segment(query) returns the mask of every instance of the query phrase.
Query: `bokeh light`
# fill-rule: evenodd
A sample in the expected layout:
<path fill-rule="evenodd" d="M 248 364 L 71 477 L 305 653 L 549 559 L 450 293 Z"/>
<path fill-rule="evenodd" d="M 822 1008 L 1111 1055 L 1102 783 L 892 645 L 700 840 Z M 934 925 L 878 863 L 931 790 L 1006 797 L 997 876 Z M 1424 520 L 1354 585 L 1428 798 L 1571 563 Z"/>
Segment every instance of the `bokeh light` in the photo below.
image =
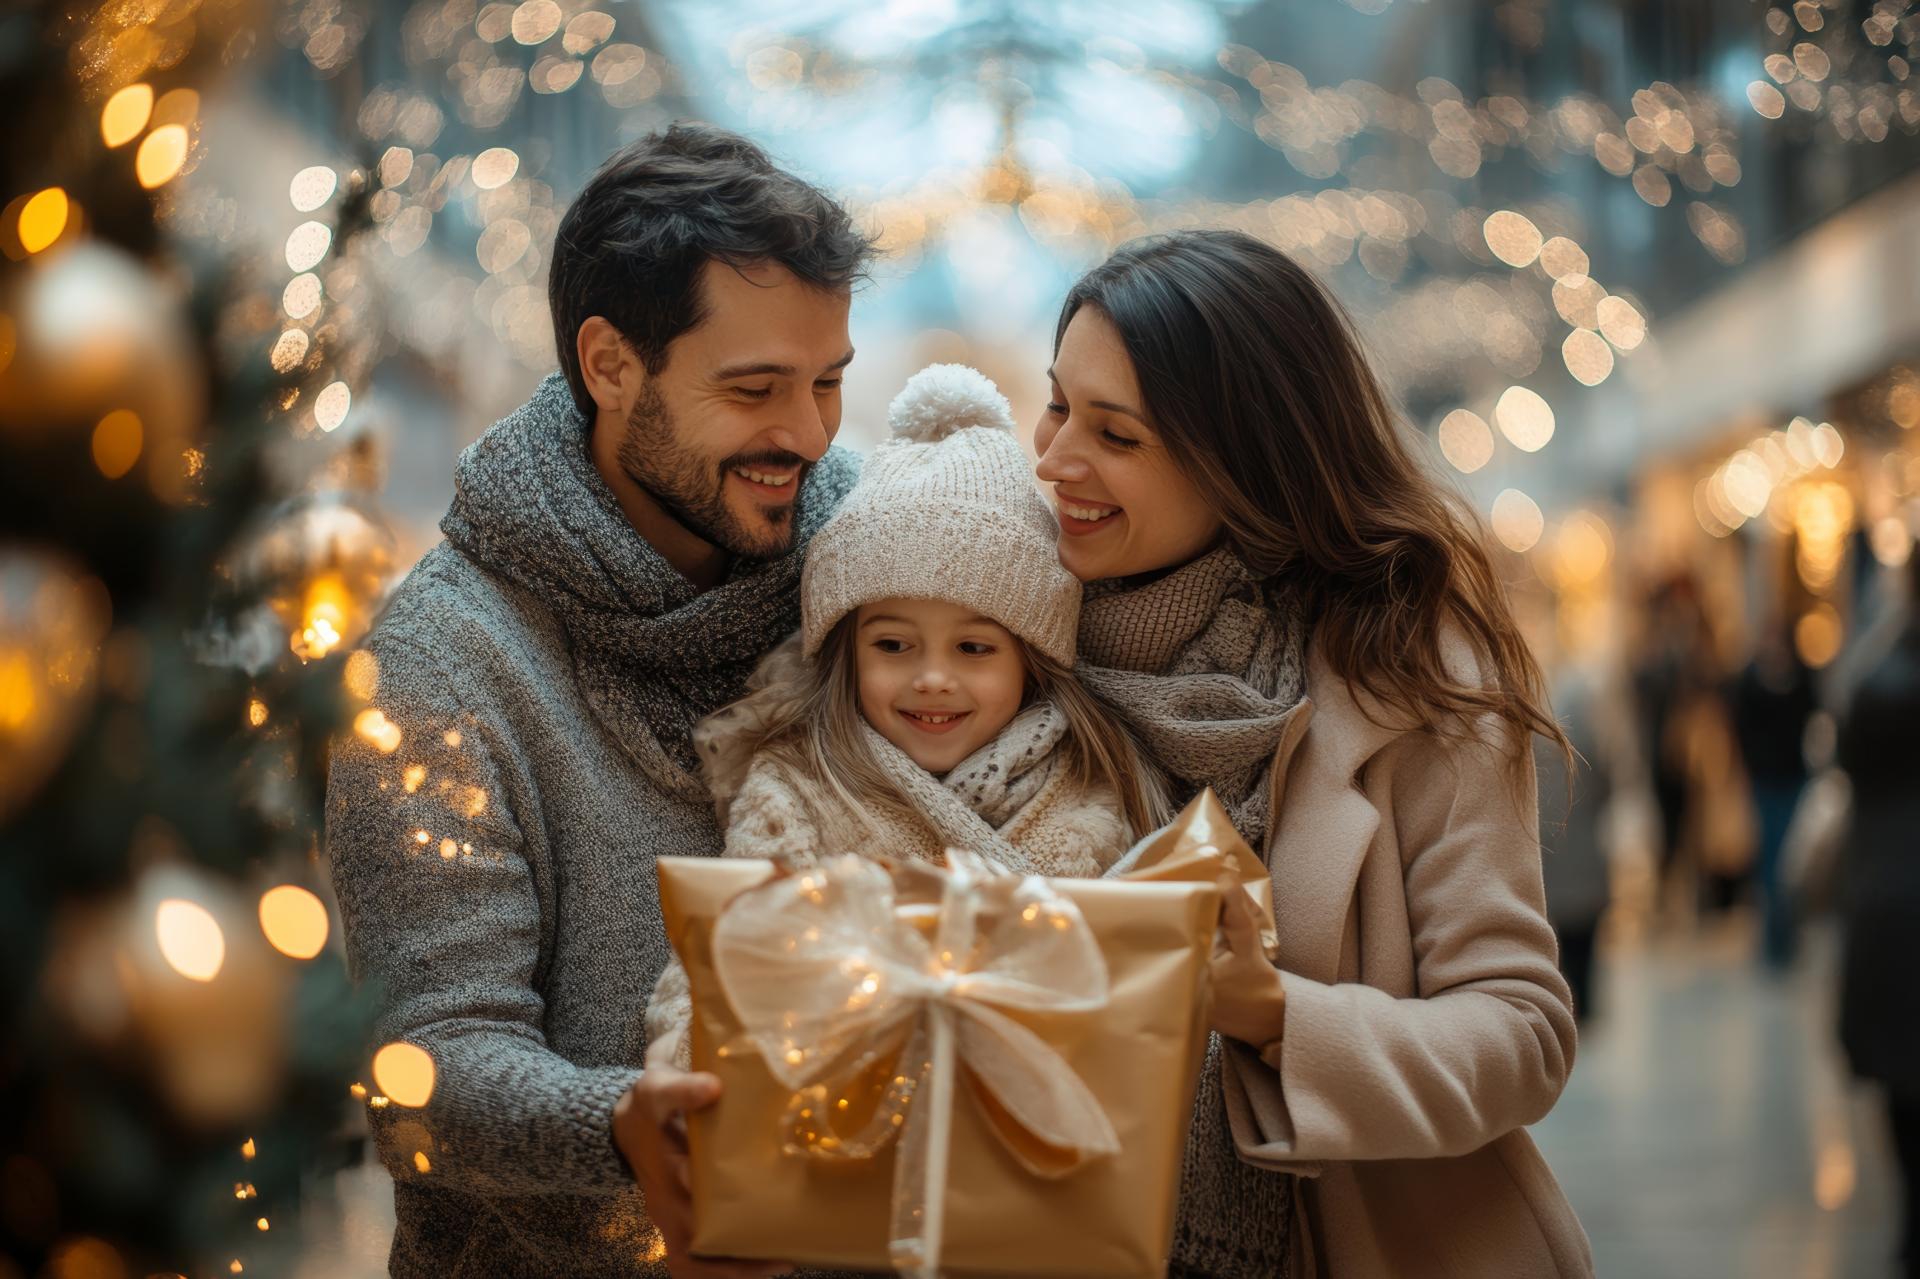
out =
<path fill-rule="evenodd" d="M 1538 452 L 1550 442 L 1555 432 L 1555 415 L 1547 401 L 1536 392 L 1522 386 L 1512 386 L 1502 393 L 1496 405 L 1494 419 L 1502 434 L 1516 447 L 1527 452 Z"/>
<path fill-rule="evenodd" d="M 154 188 L 164 185 L 179 174 L 186 160 L 189 146 L 188 128 L 180 124 L 170 124 L 154 129 L 142 142 L 136 155 L 136 176 L 143 187 Z"/>
<path fill-rule="evenodd" d="M 314 893 L 298 885 L 282 884 L 270 889 L 261 896 L 258 911 L 261 927 L 268 941 L 275 949 L 292 958 L 312 959 L 324 948 L 329 932 L 329 919 L 325 905 Z"/>
<path fill-rule="evenodd" d="M 398 1105 L 413 1108 L 424 1107 L 430 1099 L 435 1085 L 435 1064 L 430 1054 L 419 1046 L 404 1042 L 393 1042 L 382 1047 L 372 1059 L 372 1072 L 376 1086 L 382 1094 Z"/>
<path fill-rule="evenodd" d="M 154 926 L 161 955 L 176 972 L 194 981 L 209 982 L 217 976 L 224 962 L 226 947 L 224 935 L 211 912 L 199 903 L 185 899 L 171 898 L 159 903 L 155 915 Z"/>
<path fill-rule="evenodd" d="M 103 143 L 110 148 L 118 148 L 133 140 L 146 128 L 153 109 L 154 97 L 151 86 L 145 83 L 135 83 L 121 88 L 110 97 L 101 112 L 100 125 Z"/>

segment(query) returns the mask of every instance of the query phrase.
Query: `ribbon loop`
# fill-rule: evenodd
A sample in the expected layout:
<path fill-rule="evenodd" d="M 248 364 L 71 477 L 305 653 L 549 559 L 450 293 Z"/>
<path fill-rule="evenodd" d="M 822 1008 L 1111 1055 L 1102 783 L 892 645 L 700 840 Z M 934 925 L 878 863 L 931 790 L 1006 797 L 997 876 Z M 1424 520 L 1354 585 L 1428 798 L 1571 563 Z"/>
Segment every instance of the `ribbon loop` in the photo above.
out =
<path fill-rule="evenodd" d="M 1054 1048 L 1000 1010 L 1055 1013 L 1099 1010 L 1108 1000 L 1108 973 L 1099 947 L 1078 908 L 1041 878 L 1012 876 L 976 855 L 950 850 L 947 869 L 895 868 L 855 856 L 840 856 L 741 893 L 717 918 L 712 938 L 714 971 L 745 1032 L 776 1079 L 794 1092 L 784 1120 L 794 1135 L 786 1148 L 820 1158 L 867 1158 L 898 1137 L 891 1236 L 896 1267 L 915 1275 L 934 1275 L 939 1268 L 954 1076 L 964 1064 L 996 1134 L 1022 1164 L 1037 1175 L 1059 1176 L 1120 1148 L 1114 1129 L 1092 1092 Z M 940 895 L 930 941 L 898 899 L 935 891 Z"/>

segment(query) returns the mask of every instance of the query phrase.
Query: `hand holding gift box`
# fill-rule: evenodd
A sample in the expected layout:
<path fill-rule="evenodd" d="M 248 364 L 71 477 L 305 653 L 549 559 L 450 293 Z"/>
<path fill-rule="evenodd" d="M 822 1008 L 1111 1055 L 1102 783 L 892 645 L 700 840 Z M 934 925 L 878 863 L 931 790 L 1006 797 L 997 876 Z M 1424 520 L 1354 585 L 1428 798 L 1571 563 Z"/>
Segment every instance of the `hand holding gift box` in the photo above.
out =
<path fill-rule="evenodd" d="M 693 992 L 692 1060 L 723 1080 L 720 1104 L 689 1116 L 695 1252 L 869 1270 L 897 1267 L 910 1273 L 1159 1276 L 1165 1268 L 1196 1074 L 1206 1040 L 1208 970 L 1224 882 L 1266 875 L 1247 849 L 1251 872 L 1228 855 L 1239 841 L 1218 805 L 1200 802 L 1134 850 L 1140 881 L 1045 880 L 1009 875 L 967 853 L 950 853 L 950 869 L 843 858 L 784 874 L 770 862 L 667 858 L 659 863 L 663 911 Z"/>

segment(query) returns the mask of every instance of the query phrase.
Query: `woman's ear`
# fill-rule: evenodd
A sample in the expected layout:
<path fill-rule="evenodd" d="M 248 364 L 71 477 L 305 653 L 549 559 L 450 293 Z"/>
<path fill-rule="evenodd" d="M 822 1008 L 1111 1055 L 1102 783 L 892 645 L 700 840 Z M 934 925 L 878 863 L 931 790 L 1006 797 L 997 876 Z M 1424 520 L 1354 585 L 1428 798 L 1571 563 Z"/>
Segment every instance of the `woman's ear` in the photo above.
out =
<path fill-rule="evenodd" d="M 610 321 L 600 316 L 591 316 L 582 322 L 576 336 L 576 353 L 587 393 L 601 412 L 613 414 L 624 420 L 630 413 L 646 377 L 644 365 L 634 348 Z"/>

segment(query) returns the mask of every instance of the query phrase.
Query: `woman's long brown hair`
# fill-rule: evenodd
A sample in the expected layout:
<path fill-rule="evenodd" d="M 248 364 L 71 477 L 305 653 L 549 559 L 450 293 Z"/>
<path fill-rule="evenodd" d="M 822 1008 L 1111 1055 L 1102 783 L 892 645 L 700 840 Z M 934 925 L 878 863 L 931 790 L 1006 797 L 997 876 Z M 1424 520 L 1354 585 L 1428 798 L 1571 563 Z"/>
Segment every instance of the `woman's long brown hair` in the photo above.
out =
<path fill-rule="evenodd" d="M 1115 326 L 1135 369 L 1148 414 L 1175 461 L 1224 520 L 1226 538 L 1252 571 L 1299 590 L 1318 651 L 1347 683 L 1426 730 L 1457 737 L 1490 714 L 1512 731 L 1515 761 L 1530 759 L 1527 743 L 1535 732 L 1555 742 L 1571 761 L 1571 747 L 1549 711 L 1540 669 L 1518 630 L 1472 515 L 1415 461 L 1345 313 L 1312 275 L 1280 251 L 1241 232 L 1197 229 L 1125 244 L 1074 286 L 1061 310 L 1054 347 L 1081 306 L 1095 307 Z M 1443 658 L 1442 635 L 1451 626 L 1463 633 L 1487 668 L 1482 680 L 1459 679 Z"/>

